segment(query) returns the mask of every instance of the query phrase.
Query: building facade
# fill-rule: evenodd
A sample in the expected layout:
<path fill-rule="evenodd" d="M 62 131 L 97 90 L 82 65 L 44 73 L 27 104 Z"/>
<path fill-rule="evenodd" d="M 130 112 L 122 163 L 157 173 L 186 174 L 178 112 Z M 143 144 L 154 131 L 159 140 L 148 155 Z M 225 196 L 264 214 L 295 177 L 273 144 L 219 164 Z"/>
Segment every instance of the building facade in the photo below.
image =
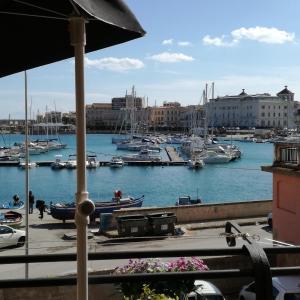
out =
<path fill-rule="evenodd" d="M 94 104 L 86 105 L 86 120 L 87 128 L 90 129 L 108 129 L 113 130 L 117 127 L 121 126 L 123 120 L 125 115 L 125 111 L 119 110 L 113 110 L 112 108 L 112 104 L 110 103 L 92 103 Z"/>
<path fill-rule="evenodd" d="M 285 87 L 285 88 L 274 96 L 267 93 L 262 94 L 248 95 L 244 90 L 239 95 L 219 97 L 214 99 L 210 99 L 206 107 L 207 107 L 208 127 L 239 127 L 243 128 L 248 127 L 290 129 L 295 127 L 295 120 L 294 113 L 298 103 L 294 99 L 294 94 Z"/>
<path fill-rule="evenodd" d="M 272 166 L 266 166 L 262 167 L 263 171 L 271 172 L 273 175 L 273 204 L 272 208 L 273 238 L 280 241 L 296 245 L 300 244 L 300 177 L 299 173 L 300 167 L 300 141 L 299 138 L 285 142 L 275 143 L 275 158 Z"/>
<path fill-rule="evenodd" d="M 112 98 L 112 110 L 121 110 L 135 108 L 136 110 L 140 110 L 144 108 L 145 107 L 145 103 L 144 98 L 140 97 L 134 97 L 131 95 L 125 95 L 125 97 L 118 97 Z"/>

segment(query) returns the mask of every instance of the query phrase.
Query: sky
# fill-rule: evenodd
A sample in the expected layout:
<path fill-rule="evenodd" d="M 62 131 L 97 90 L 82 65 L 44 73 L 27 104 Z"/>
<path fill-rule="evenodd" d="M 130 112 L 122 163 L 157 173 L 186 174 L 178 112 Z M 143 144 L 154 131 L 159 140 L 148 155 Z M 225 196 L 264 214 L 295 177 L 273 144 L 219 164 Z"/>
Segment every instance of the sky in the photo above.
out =
<path fill-rule="evenodd" d="M 215 85 L 214 96 L 237 95 L 243 88 L 248 94 L 265 93 L 275 94 L 287 86 L 295 95 L 295 99 L 300 101 L 300 23 L 299 18 L 300 0 L 163 0 L 124 0 L 147 33 L 144 37 L 85 55 L 85 100 L 87 104 L 100 102 L 111 102 L 111 98 L 123 96 L 135 86 L 137 96 L 148 97 L 149 106 L 160 105 L 165 101 L 179 101 L 183 106 L 202 103 L 202 93 L 206 83 L 211 96 L 211 82 Z M 53 110 L 65 112 L 75 111 L 74 78 L 74 59 L 69 59 L 27 71 L 28 85 L 29 113 L 32 118 L 38 113 Z M 20 73 L 0 79 L 0 119 L 24 118 L 24 73 Z"/>

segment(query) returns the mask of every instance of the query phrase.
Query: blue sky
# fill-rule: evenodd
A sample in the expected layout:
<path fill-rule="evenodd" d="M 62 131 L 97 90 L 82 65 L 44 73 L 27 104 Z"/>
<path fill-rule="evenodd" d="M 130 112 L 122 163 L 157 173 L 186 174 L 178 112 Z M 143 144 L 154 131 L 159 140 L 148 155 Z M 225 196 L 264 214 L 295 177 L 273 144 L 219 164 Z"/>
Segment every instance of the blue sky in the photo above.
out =
<path fill-rule="evenodd" d="M 86 55 L 85 78 L 86 103 L 101 102 L 110 102 L 112 97 L 122 96 L 135 85 L 138 96 L 146 96 L 149 100 L 149 105 L 161 105 L 163 101 L 178 101 L 183 105 L 201 103 L 201 95 L 206 83 L 215 82 L 215 95 L 238 94 L 243 87 L 249 93 L 259 93 L 268 92 L 274 95 L 286 85 L 294 92 L 296 100 L 300 99 L 300 24 L 299 20 L 300 2 L 296 0 L 251 0 L 127 0 L 126 2 L 148 34 L 142 38 Z M 65 112 L 75 110 L 74 89 L 74 61 L 70 59 L 28 71 L 29 102 L 31 103 L 31 115 L 47 110 L 59 110 Z M 20 73 L 0 79 L 0 118 L 24 118 L 24 74 Z"/>

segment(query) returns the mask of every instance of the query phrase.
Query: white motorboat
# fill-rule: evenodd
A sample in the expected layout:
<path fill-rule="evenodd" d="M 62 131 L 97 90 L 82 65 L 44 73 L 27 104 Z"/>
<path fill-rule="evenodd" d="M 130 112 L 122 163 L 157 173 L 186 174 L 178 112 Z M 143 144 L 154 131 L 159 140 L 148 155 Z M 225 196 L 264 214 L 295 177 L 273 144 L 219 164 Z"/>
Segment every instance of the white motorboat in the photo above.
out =
<path fill-rule="evenodd" d="M 62 155 L 55 155 L 55 159 L 53 163 L 51 164 L 51 168 L 54 169 L 61 169 L 65 168 L 66 163 L 62 161 Z"/>
<path fill-rule="evenodd" d="M 232 158 L 230 155 L 218 153 L 212 150 L 207 150 L 202 152 L 202 154 L 198 156 L 198 158 L 203 160 L 205 164 L 211 164 L 224 163 L 228 163 Z"/>
<path fill-rule="evenodd" d="M 98 157 L 95 155 L 88 155 L 87 158 L 86 164 L 86 168 L 90 169 L 97 168 L 99 166 L 99 162 L 97 162 L 96 158 Z"/>
<path fill-rule="evenodd" d="M 37 163 L 33 162 L 28 162 L 28 168 L 31 169 L 29 168 L 34 168 L 38 166 Z M 19 166 L 21 167 L 19 168 L 26 169 L 26 162 L 20 162 Z"/>
<path fill-rule="evenodd" d="M 75 169 L 77 168 L 77 164 L 76 155 L 69 155 L 69 158 L 65 165 L 66 168 L 69 169 Z"/>
<path fill-rule="evenodd" d="M 188 168 L 193 169 L 199 169 L 203 168 L 205 164 L 203 160 L 198 158 L 195 159 L 191 160 L 193 159 L 188 160 L 187 164 Z"/>
<path fill-rule="evenodd" d="M 161 161 L 161 157 L 156 153 L 152 153 L 154 152 L 148 149 L 143 149 L 137 154 L 121 156 L 124 161 Z"/>
<path fill-rule="evenodd" d="M 109 166 L 113 168 L 117 168 L 125 166 L 124 165 L 124 160 L 120 157 L 114 156 L 110 161 Z"/>

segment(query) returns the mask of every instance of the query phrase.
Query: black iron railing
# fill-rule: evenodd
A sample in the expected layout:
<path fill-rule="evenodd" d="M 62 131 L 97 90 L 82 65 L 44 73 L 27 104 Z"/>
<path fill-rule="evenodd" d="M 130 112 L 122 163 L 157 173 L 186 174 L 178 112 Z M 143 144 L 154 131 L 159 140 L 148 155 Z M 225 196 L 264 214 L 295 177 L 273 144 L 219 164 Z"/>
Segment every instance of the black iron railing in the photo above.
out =
<path fill-rule="evenodd" d="M 225 237 L 230 248 L 214 249 L 180 249 L 141 251 L 122 251 L 91 253 L 88 256 L 89 260 L 110 260 L 119 259 L 142 258 L 184 257 L 194 256 L 207 257 L 230 256 L 244 256 L 249 257 L 252 262 L 252 268 L 244 269 L 211 270 L 205 271 L 157 273 L 145 274 L 127 274 L 89 275 L 89 284 L 97 284 L 112 283 L 144 281 L 154 281 L 180 279 L 209 279 L 241 277 L 253 277 L 256 283 L 256 299 L 261 300 L 272 300 L 272 282 L 271 277 L 274 276 L 300 274 L 300 267 L 270 267 L 268 260 L 268 255 L 281 254 L 300 254 L 300 246 L 274 247 L 267 247 L 261 248 L 252 237 L 242 233 L 240 227 L 236 224 L 228 221 L 225 228 Z M 26 279 L 14 279 L 0 280 L 0 288 L 36 287 L 76 285 L 76 276 L 70 276 L 68 277 L 36 278 Z M 47 262 L 76 261 L 76 254 L 49 254 L 45 255 L 9 256 L 0 256 L 0 264 L 39 263 Z M 241 248 L 232 248 L 235 244 L 235 240 L 237 236 L 241 237 L 248 243 Z"/>

